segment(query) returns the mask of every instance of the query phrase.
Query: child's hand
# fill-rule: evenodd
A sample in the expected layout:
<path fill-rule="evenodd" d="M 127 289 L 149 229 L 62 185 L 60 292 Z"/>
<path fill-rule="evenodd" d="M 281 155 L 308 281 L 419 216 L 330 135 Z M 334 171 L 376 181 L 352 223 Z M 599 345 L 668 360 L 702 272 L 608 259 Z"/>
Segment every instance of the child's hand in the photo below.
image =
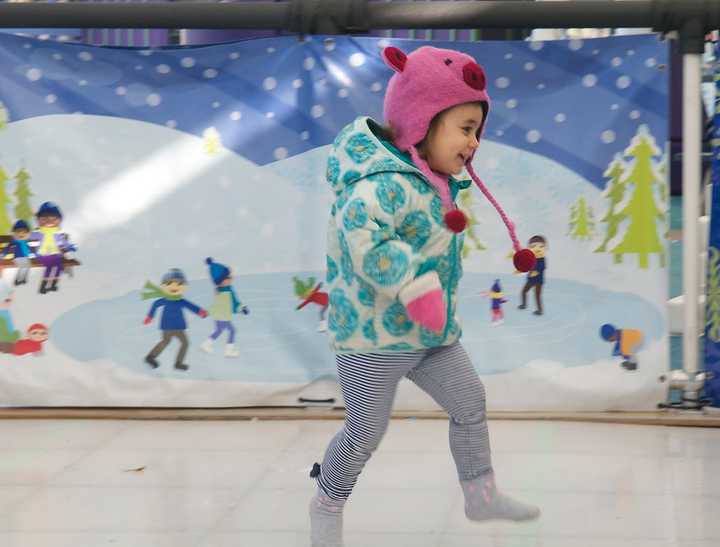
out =
<path fill-rule="evenodd" d="M 198 314 L 201 318 L 205 318 L 208 316 L 208 312 L 206 310 L 202 309 L 198 312 Z"/>
<path fill-rule="evenodd" d="M 244 315 L 249 315 L 250 311 L 248 307 L 249 306 L 243 305 L 241 308 L 241 313 Z"/>
<path fill-rule="evenodd" d="M 148 316 L 144 319 L 143 324 L 145 325 L 149 325 L 152 321 L 152 317 Z"/>
<path fill-rule="evenodd" d="M 432 271 L 416 279 L 403 289 L 398 296 L 400 300 L 406 308 L 410 319 L 431 331 L 440 332 L 445 328 L 446 320 L 446 307 L 444 301 L 442 289 L 437 272 Z"/>

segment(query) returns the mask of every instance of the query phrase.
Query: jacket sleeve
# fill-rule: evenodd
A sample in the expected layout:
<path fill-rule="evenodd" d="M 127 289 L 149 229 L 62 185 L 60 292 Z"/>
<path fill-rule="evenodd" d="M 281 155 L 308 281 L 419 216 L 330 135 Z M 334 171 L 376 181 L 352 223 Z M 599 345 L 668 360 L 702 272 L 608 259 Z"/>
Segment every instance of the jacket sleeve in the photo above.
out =
<path fill-rule="evenodd" d="M 338 210 L 335 219 L 341 253 L 340 274 L 348 284 L 353 284 L 355 275 L 379 293 L 391 299 L 399 298 L 405 303 L 441 286 L 436 271 L 417 277 L 417 273 L 425 258 L 413 249 L 412 245 L 398 233 L 398 227 L 405 217 L 406 203 L 392 195 L 382 178 L 370 176 L 355 183 L 352 194 L 342 208 Z"/>

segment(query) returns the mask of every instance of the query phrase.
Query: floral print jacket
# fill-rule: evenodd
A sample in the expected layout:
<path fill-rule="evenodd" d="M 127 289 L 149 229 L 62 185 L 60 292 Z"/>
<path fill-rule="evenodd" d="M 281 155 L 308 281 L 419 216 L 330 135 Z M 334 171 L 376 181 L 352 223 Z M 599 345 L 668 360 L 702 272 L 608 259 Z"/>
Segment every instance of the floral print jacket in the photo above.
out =
<path fill-rule="evenodd" d="M 326 177 L 335 195 L 328 226 L 327 280 L 329 296 L 328 326 L 331 348 L 338 353 L 411 351 L 452 344 L 460 337 L 461 331 L 456 315 L 458 282 L 462 274 L 461 253 L 464 237 L 447 230 L 443 221 L 444 213 L 439 195 L 409 157 L 381 138 L 378 124 L 368 117 L 360 117 L 342 130 L 336 138 L 328 159 Z M 447 310 L 446 328 L 440 333 L 430 331 L 412 322 L 399 298 L 399 292 L 418 282 L 419 277 L 432 271 L 437 272 L 444 293 Z M 470 181 L 459 182 L 450 178 L 453 200 L 461 188 L 468 188 Z"/>

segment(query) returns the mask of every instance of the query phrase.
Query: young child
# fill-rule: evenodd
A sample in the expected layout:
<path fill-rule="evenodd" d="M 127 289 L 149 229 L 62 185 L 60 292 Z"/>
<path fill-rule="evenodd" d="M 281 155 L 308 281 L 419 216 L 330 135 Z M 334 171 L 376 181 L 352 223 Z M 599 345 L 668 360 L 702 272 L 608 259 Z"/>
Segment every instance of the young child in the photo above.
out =
<path fill-rule="evenodd" d="M 345 426 L 328 445 L 322 464 L 315 464 L 311 473 L 319 487 L 309 506 L 312 545 L 342 545 L 342 510 L 363 468 L 386 432 L 398 383 L 405 376 L 429 394 L 450 414 L 450 446 L 465 499 L 465 515 L 476 522 L 491 519 L 527 520 L 538 517 L 539 509 L 510 499 L 496 489 L 490 451 L 483 384 L 459 340 L 461 332 L 456 313 L 463 241 L 464 216 L 453 203 L 458 190 L 472 183 L 453 179 L 465 169 L 500 213 L 509 230 L 516 251 L 515 264 L 519 270 L 529 271 L 534 257 L 520 247 L 512 225 L 474 172 L 471 162 L 481 136 L 490 104 L 483 71 L 468 54 L 425 46 L 408 55 L 391 46 L 383 51 L 384 61 L 396 72 L 388 84 L 384 107 L 387 130 L 368 117 L 359 117 L 336 137 L 328 162 L 326 176 L 335 193 L 328 233 L 329 334 L 346 408 Z"/>
<path fill-rule="evenodd" d="M 208 265 L 210 276 L 216 288 L 216 294 L 212 305 L 209 310 L 209 314 L 215 321 L 215 330 L 207 340 L 201 344 L 201 348 L 208 353 L 213 353 L 213 344 L 224 331 L 228 330 L 228 339 L 224 354 L 225 357 L 238 357 L 239 353 L 234 344 L 236 332 L 232 320 L 233 315 L 241 312 L 245 315 L 249 314 L 249 309 L 239 301 L 232 286 L 231 269 L 209 257 L 205 259 Z"/>
<path fill-rule="evenodd" d="M 49 332 L 47 327 L 40 323 L 36 323 L 27 328 L 27 338 L 16 341 L 13 350 L 14 355 L 20 356 L 32 353 L 34 356 L 41 356 L 43 353 L 43 343 L 47 341 L 49 337 Z"/>
<path fill-rule="evenodd" d="M 144 320 L 144 325 L 149 325 L 152 321 L 157 310 L 163 307 L 160 329 L 162 333 L 162 340 L 149 352 L 144 361 L 152 368 L 159 368 L 157 358 L 167 346 L 174 336 L 181 342 L 181 347 L 176 357 L 175 368 L 186 372 L 190 367 L 184 361 L 189 346 L 189 342 L 186 334 L 187 326 L 182 310 L 186 308 L 203 318 L 207 317 L 207 311 L 183 298 L 187 285 L 185 274 L 179 269 L 175 268 L 168 271 L 161 280 L 161 287 L 158 287 L 147 281 L 141 296 L 143 300 L 157 297 Z"/>
<path fill-rule="evenodd" d="M 504 321 L 504 316 L 502 304 L 509 302 L 504 297 L 499 279 L 496 279 L 493 284 L 490 291 L 483 291 L 480 295 L 490 297 L 491 301 L 492 323 L 493 326 L 501 325 Z"/>
<path fill-rule="evenodd" d="M 32 254 L 28 242 L 30 235 L 30 227 L 26 221 L 22 220 L 18 220 L 12 227 L 13 238 L 3 251 L 3 257 L 12 254 L 14 263 L 18 268 L 14 282 L 15 286 L 27 283 L 27 279 L 31 264 L 31 258 Z"/>
<path fill-rule="evenodd" d="M 36 215 L 38 227 L 31 235 L 30 240 L 37 243 L 37 248 L 35 252 L 39 261 L 44 265 L 45 269 L 39 290 L 40 294 L 45 294 L 50 291 L 57 291 L 59 280 L 64 268 L 63 259 L 66 252 L 76 251 L 76 247 L 70 243 L 67 234 L 61 232 L 62 214 L 59 207 L 54 202 L 45 202 L 40 207 Z"/>
<path fill-rule="evenodd" d="M 623 358 L 621 365 L 625 370 L 637 370 L 638 362 L 636 354 L 641 347 L 643 340 L 643 335 L 641 331 L 637 329 L 619 329 L 611 324 L 605 324 L 601 326 L 600 333 L 601 338 L 610 342 L 614 342 L 613 352 L 613 356 L 619 356 Z"/>

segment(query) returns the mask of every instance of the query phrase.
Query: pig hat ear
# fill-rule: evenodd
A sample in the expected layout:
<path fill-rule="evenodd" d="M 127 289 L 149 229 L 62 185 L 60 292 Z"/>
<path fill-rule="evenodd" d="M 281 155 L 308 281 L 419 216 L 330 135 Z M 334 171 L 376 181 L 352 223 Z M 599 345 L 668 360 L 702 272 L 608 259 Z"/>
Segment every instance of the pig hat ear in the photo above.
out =
<path fill-rule="evenodd" d="M 404 70 L 407 59 L 407 55 L 399 49 L 391 46 L 383 49 L 382 54 L 383 60 L 390 68 L 399 73 Z"/>

